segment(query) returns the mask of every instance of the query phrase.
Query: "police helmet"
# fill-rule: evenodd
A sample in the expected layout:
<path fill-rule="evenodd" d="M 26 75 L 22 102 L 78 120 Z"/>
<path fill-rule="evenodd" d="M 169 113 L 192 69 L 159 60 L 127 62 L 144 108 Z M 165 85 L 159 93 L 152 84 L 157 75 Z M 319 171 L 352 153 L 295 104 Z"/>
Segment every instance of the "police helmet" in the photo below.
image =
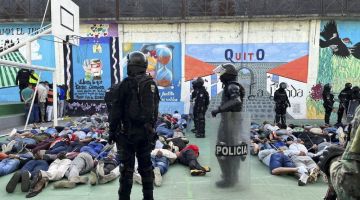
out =
<path fill-rule="evenodd" d="M 352 84 L 350 83 L 346 83 L 345 85 L 345 89 L 346 88 L 350 89 L 352 86 Z"/>
<path fill-rule="evenodd" d="M 136 51 L 129 53 L 127 56 L 127 66 L 136 66 L 140 67 L 147 68 L 148 64 L 148 62 L 146 56 L 142 52 L 138 51 Z"/>
<path fill-rule="evenodd" d="M 227 64 L 222 64 L 218 66 L 218 67 L 213 70 L 214 72 L 215 73 L 221 75 L 219 76 L 226 74 L 236 76 L 238 75 L 238 71 L 237 71 L 235 66 L 233 64 L 229 63 Z"/>
<path fill-rule="evenodd" d="M 331 90 L 332 86 L 330 83 L 328 83 L 324 85 L 324 88 L 330 88 Z"/>
<path fill-rule="evenodd" d="M 360 88 L 357 86 L 355 86 L 352 88 L 354 93 L 359 93 L 360 92 Z"/>
<path fill-rule="evenodd" d="M 326 92 L 330 92 L 332 87 L 333 86 L 329 83 L 328 83 L 324 85 L 323 91 Z"/>
<path fill-rule="evenodd" d="M 283 82 L 280 83 L 280 88 L 285 89 L 287 88 L 287 83 Z"/>
<path fill-rule="evenodd" d="M 197 86 L 203 86 L 204 84 L 204 80 L 200 77 L 198 77 L 195 83 Z"/>

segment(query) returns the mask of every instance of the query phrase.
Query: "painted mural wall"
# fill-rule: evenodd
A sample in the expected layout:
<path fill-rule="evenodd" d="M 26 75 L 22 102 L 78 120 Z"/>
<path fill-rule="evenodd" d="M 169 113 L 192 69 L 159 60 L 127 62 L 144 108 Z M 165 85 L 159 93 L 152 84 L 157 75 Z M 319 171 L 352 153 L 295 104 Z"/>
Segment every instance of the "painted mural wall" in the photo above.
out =
<path fill-rule="evenodd" d="M 322 90 L 324 85 L 330 82 L 336 99 L 341 90 L 344 88 L 345 83 L 350 82 L 355 86 L 360 86 L 360 35 L 358 34 L 360 30 L 360 22 L 356 21 L 322 21 L 320 27 L 319 60 L 318 72 L 315 84 L 311 87 L 311 91 L 307 98 L 307 118 L 314 119 L 323 119 L 324 111 L 322 97 Z M 336 113 L 338 106 L 338 102 L 336 102 L 334 106 L 334 111 L 331 122 L 335 123 Z"/>
<path fill-rule="evenodd" d="M 112 24 L 88 24 L 80 26 L 80 31 L 83 36 L 80 40 L 80 45 L 78 46 L 64 45 L 64 58 L 65 82 L 68 88 L 67 97 L 70 103 L 68 104 L 70 115 L 78 115 L 91 114 L 97 112 L 105 112 L 106 106 L 104 102 L 105 91 L 113 84 L 118 83 L 120 79 L 119 57 L 119 42 L 117 30 L 117 26 Z"/>
<path fill-rule="evenodd" d="M 32 33 L 36 31 L 40 28 L 40 24 L 0 24 L 0 52 L 8 48 L 17 44 Z M 16 77 L 18 70 L 20 69 L 6 66 L 0 66 L 0 102 L 20 102 L 19 90 L 16 84 Z M 55 67 L 54 50 L 53 36 L 45 36 L 31 43 L 32 47 L 31 49 L 32 53 L 32 64 L 42 66 L 51 67 Z M 5 55 L 2 59 L 23 63 L 27 63 L 26 56 L 26 51 L 24 47 L 18 50 Z M 41 80 L 44 81 L 52 82 L 52 74 L 49 72 L 41 72 Z M 41 71 L 35 71 L 39 74 Z"/>
<path fill-rule="evenodd" d="M 123 43 L 123 63 L 122 65 L 124 77 L 125 77 L 127 73 L 126 60 L 127 62 L 126 56 L 129 52 L 136 51 L 140 51 L 144 53 L 147 57 L 149 65 L 147 71 L 154 79 L 158 86 L 161 100 L 159 108 L 160 112 L 168 112 L 172 113 L 176 110 L 182 113 L 184 112 L 183 103 L 181 100 L 182 76 L 181 47 L 180 43 Z"/>
<path fill-rule="evenodd" d="M 250 43 L 246 44 L 190 44 L 186 45 L 186 56 L 191 57 L 185 65 L 187 68 L 196 67 L 200 67 L 205 77 L 210 70 L 207 64 L 216 67 L 217 65 L 231 62 L 237 66 L 239 70 L 239 81 L 245 87 L 247 102 L 260 102 L 258 103 L 247 103 L 254 106 L 248 106 L 248 111 L 254 113 L 254 117 L 259 118 L 269 118 L 261 113 L 273 113 L 272 97 L 280 82 L 286 82 L 289 86 L 287 90 L 292 105 L 292 109 L 287 109 L 290 116 L 296 119 L 306 117 L 306 107 L 303 103 L 306 99 L 306 88 L 308 64 L 307 65 L 308 53 L 308 43 Z M 213 97 L 221 91 L 221 84 L 215 75 L 211 79 L 210 92 Z M 194 59 L 198 62 L 193 61 Z"/>

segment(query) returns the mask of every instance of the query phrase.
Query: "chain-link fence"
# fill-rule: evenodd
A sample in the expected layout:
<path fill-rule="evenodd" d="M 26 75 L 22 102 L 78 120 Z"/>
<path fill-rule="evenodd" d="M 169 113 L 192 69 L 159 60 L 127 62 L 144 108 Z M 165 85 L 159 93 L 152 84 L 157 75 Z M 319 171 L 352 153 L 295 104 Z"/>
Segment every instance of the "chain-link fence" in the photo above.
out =
<path fill-rule="evenodd" d="M 198 17 L 202 17 L 206 19 L 211 19 L 239 17 L 252 18 L 267 17 L 271 16 L 276 17 L 336 17 L 340 16 L 345 17 L 349 17 L 360 16 L 360 0 L 72 0 L 80 6 L 80 15 L 83 20 L 135 21 L 140 19 L 153 20 L 165 19 L 176 20 L 193 20 Z M 27 21 L 33 21 L 41 18 L 45 9 L 47 0 L 0 0 L 0 19 L 6 20 Z M 50 18 L 50 12 L 46 17 Z"/>

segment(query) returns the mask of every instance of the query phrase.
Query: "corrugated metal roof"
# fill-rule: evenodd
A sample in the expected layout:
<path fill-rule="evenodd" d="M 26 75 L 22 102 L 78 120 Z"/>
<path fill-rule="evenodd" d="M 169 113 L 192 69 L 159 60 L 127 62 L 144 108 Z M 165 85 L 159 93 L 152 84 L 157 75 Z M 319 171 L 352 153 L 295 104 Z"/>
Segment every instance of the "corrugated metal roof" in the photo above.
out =
<path fill-rule="evenodd" d="M 10 67 L 8 66 L 0 65 L 0 88 L 16 86 L 16 77 L 17 73 L 19 70 L 19 68 Z M 26 60 L 22 54 L 18 51 L 13 51 L 15 52 L 10 52 L 10 53 L 2 57 L 0 58 L 2 59 L 17 62 L 22 63 L 26 63 Z"/>

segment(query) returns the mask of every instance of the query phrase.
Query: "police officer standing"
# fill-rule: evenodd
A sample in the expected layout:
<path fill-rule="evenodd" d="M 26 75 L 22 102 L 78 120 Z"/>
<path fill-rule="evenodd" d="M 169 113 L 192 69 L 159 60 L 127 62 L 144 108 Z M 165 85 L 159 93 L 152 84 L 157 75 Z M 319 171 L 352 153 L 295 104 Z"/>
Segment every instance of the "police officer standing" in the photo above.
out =
<path fill-rule="evenodd" d="M 275 123 L 280 123 L 280 120 L 283 125 L 286 125 L 286 111 L 287 107 L 291 107 L 291 105 L 286 92 L 287 84 L 283 82 L 279 84 L 281 85 L 280 86 L 279 89 L 276 90 L 274 94 L 275 108 L 275 114 L 276 112 L 275 119 Z"/>
<path fill-rule="evenodd" d="M 351 83 L 347 83 L 346 82 L 345 87 L 340 93 L 338 97 L 340 102 L 339 104 L 338 113 L 337 111 L 338 116 L 337 121 L 338 124 L 341 124 L 344 112 L 347 113 L 348 106 L 352 96 L 352 85 Z"/>
<path fill-rule="evenodd" d="M 335 101 L 334 100 L 334 96 L 331 91 L 331 85 L 328 83 L 324 85 L 323 94 L 322 92 L 323 100 L 323 104 L 325 111 L 325 116 L 324 118 L 325 124 L 329 125 L 330 123 L 330 119 L 331 113 L 333 109 L 333 105 Z"/>
<path fill-rule="evenodd" d="M 217 67 L 214 72 L 220 75 L 220 79 L 224 86 L 223 91 L 221 102 L 220 106 L 216 109 L 211 112 L 212 116 L 216 117 L 217 114 L 221 113 L 221 117 L 222 117 L 218 131 L 217 140 L 217 145 L 228 146 L 238 146 L 240 141 L 245 141 L 242 133 L 244 133 L 243 129 L 234 126 L 240 123 L 236 118 L 240 113 L 242 109 L 244 94 L 245 96 L 245 90 L 237 81 L 238 72 L 233 64 L 225 64 Z M 237 156 L 225 157 L 217 155 L 217 159 L 219 163 L 221 170 L 222 174 L 221 176 L 222 180 L 218 181 L 216 185 L 221 188 L 232 187 L 236 185 L 239 180 L 238 173 L 240 166 L 240 158 Z M 245 137 L 249 137 L 246 134 Z"/>
<path fill-rule="evenodd" d="M 196 82 L 198 80 L 194 80 L 193 82 L 192 80 L 192 86 L 193 90 L 191 94 L 190 105 L 190 111 L 189 113 L 192 120 L 193 118 L 194 124 L 194 128 L 190 130 L 192 131 L 190 132 L 196 133 L 197 129 L 197 122 L 195 116 L 196 118 L 194 111 L 194 103 L 197 95 L 198 89 L 196 86 L 197 85 Z"/>
<path fill-rule="evenodd" d="M 205 138 L 205 115 L 208 108 L 209 102 L 209 95 L 204 86 L 204 81 L 200 76 L 193 85 L 196 89 L 193 111 L 194 119 L 195 124 L 196 132 L 195 134 L 197 138 Z"/>
<path fill-rule="evenodd" d="M 154 125 L 157 119 L 158 113 L 158 107 L 160 98 L 157 86 L 152 77 L 146 73 L 148 63 L 145 55 L 138 51 L 128 53 L 127 60 L 127 76 L 113 92 L 113 101 L 110 120 L 109 143 L 116 142 L 120 161 L 120 168 L 121 176 L 119 181 L 120 185 L 118 193 L 120 200 L 129 200 L 133 182 L 133 178 L 135 159 L 135 154 L 138 161 L 138 170 L 142 178 L 143 196 L 143 200 L 153 200 L 153 188 L 154 176 L 150 153 L 155 146 L 156 136 L 154 129 Z"/>

